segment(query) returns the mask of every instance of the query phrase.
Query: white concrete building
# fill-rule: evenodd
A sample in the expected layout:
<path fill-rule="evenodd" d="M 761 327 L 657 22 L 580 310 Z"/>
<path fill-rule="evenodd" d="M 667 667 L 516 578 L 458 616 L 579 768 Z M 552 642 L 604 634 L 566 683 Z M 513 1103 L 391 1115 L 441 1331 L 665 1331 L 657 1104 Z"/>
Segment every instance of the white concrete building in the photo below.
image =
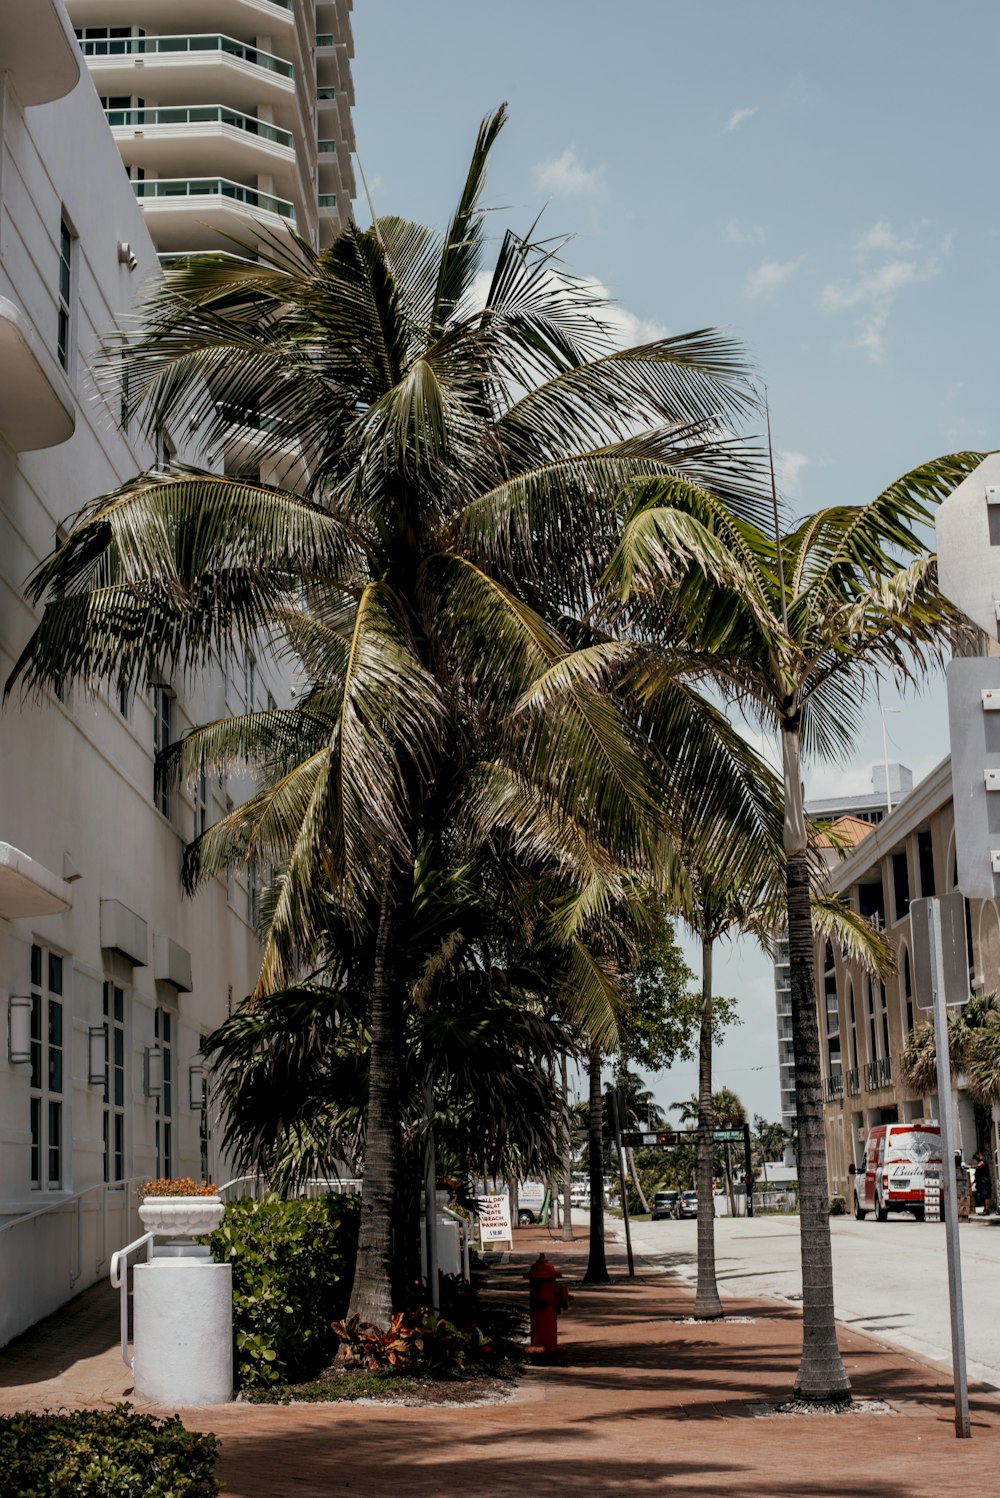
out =
<path fill-rule="evenodd" d="M 325 245 L 349 215 L 354 192 L 350 0 L 68 0 L 68 9 L 88 67 L 154 241 L 163 258 L 196 250 L 236 251 L 220 234 L 252 242 L 257 222 L 278 231 L 290 222 L 310 244 Z"/>
<path fill-rule="evenodd" d="M 203 1104 L 198 1045 L 253 985 L 259 950 L 253 923 L 257 891 L 245 880 L 213 881 L 192 900 L 183 896 L 179 878 L 183 843 L 224 810 L 229 787 L 214 780 L 168 794 L 154 786 L 153 750 L 194 722 L 269 696 L 266 663 L 249 660 L 187 692 L 169 681 L 152 684 L 132 702 L 76 688 L 60 700 L 8 702 L 0 720 L 0 994 L 4 1034 L 0 1049 L 0 1344 L 106 1272 L 108 1256 L 134 1235 L 134 1182 L 161 1174 L 226 1178 Z M 90 373 L 100 339 L 127 318 L 143 279 L 159 273 L 155 251 L 61 0 L 5 0 L 0 7 L 0 600 L 0 675 L 6 678 L 34 625 L 23 583 L 79 505 L 152 464 L 164 447 L 191 461 L 204 461 L 185 432 L 157 432 L 154 446 L 137 428 L 122 432 L 112 401 L 98 390 Z"/>

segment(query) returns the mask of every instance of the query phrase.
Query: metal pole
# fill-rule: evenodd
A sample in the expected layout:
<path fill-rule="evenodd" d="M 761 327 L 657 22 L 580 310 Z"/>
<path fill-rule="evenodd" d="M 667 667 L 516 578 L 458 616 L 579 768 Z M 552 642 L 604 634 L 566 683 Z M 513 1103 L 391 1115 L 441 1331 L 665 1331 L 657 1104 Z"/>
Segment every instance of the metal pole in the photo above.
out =
<path fill-rule="evenodd" d="M 929 928 L 940 1125 L 943 1157 L 945 1222 L 954 1379 L 956 1436 L 961 1439 L 971 1438 L 966 1359 L 957 1196 L 952 1133 L 952 1091 L 946 1003 L 940 903 L 937 898 L 929 900 L 930 917 Z"/>
<path fill-rule="evenodd" d="M 753 1219 L 753 1170 L 750 1131 L 750 1126 L 746 1121 L 743 1125 L 744 1147 L 744 1163 L 746 1182 L 746 1214 L 748 1219 Z"/>
<path fill-rule="evenodd" d="M 434 1131 L 434 1118 L 435 1108 L 433 1086 L 425 1082 L 424 1094 L 426 1130 L 424 1153 L 425 1195 L 425 1227 L 427 1254 L 427 1282 L 430 1305 L 433 1312 L 438 1314 L 440 1307 L 440 1290 L 437 1242 L 436 1199 L 436 1155 Z"/>
<path fill-rule="evenodd" d="M 613 1131 L 619 1171 L 622 1207 L 626 1241 L 629 1277 L 635 1277 L 634 1259 L 631 1236 L 623 1153 L 619 1123 L 618 1110 L 617 1088 L 610 1087 L 608 1094 Z"/>
<path fill-rule="evenodd" d="M 561 1058 L 561 1077 L 564 1109 L 566 1110 L 565 1129 L 564 1178 L 564 1193 L 562 1239 L 566 1241 L 573 1241 L 572 1212 L 572 1204 L 571 1200 L 573 1183 L 572 1158 L 572 1130 L 569 1115 L 567 1068 L 567 1059 L 564 1052 Z"/>

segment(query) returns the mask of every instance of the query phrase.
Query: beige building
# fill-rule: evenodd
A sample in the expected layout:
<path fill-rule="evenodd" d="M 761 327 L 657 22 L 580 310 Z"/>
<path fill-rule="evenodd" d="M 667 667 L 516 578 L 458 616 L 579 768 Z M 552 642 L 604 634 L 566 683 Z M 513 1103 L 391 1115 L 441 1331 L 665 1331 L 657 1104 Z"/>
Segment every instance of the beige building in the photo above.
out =
<path fill-rule="evenodd" d="M 845 858 L 832 860 L 831 885 L 886 935 L 896 957 L 896 973 L 882 983 L 825 941 L 816 946 L 817 1002 L 821 1041 L 829 1189 L 850 1199 L 849 1164 L 860 1161 L 868 1129 L 877 1123 L 937 1118 L 940 1106 L 936 1094 L 920 1096 L 902 1079 L 900 1057 L 909 1035 L 928 1015 L 915 1006 L 910 951 L 909 901 L 954 890 L 957 881 L 950 760 L 945 760 L 876 827 L 853 822 L 848 829 L 856 845 Z M 995 901 L 966 901 L 970 959 L 970 992 L 1000 991 L 1000 912 Z M 996 1117 L 975 1108 L 960 1076 L 957 1089 L 961 1147 L 967 1160 L 980 1148 L 996 1163 Z"/>
<path fill-rule="evenodd" d="M 239 251 L 221 236 L 252 243 L 258 223 L 274 231 L 291 224 L 311 245 L 324 246 L 349 216 L 354 190 L 350 0 L 68 0 L 67 7 L 85 60 L 161 261 L 200 249 Z"/>

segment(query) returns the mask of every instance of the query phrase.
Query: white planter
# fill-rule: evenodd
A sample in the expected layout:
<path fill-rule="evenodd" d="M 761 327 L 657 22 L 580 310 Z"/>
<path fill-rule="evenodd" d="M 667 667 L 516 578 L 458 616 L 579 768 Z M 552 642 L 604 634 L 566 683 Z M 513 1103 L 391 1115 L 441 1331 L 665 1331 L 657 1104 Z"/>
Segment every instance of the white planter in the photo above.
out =
<path fill-rule="evenodd" d="M 190 1238 L 212 1232 L 221 1222 L 224 1212 L 224 1205 L 219 1197 L 145 1197 L 138 1210 L 138 1215 L 146 1230 L 159 1236 Z"/>

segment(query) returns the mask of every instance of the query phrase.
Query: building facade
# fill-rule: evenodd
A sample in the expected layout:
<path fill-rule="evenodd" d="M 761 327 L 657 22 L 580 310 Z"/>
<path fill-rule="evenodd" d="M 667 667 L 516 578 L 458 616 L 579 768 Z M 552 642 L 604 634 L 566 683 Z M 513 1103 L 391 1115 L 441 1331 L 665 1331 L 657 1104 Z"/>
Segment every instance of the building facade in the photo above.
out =
<path fill-rule="evenodd" d="M 68 0 L 68 8 L 87 66 L 153 240 L 163 260 L 194 251 L 244 253 L 239 246 L 256 242 L 259 227 L 280 232 L 289 224 L 313 246 L 325 246 L 349 216 L 354 192 L 351 59 L 353 52 L 349 0 Z"/>
<path fill-rule="evenodd" d="M 909 767 L 896 763 L 873 765 L 871 774 L 872 792 L 866 795 L 811 800 L 806 810 L 810 820 L 826 823 L 848 818 L 861 824 L 876 825 L 912 790 L 913 778 Z M 787 1133 L 792 1134 L 796 1126 L 795 1071 L 792 1036 L 792 1013 L 787 939 L 782 935 L 775 943 L 774 974 L 781 1122 Z M 786 1156 L 791 1161 L 791 1149 Z"/>
<path fill-rule="evenodd" d="M 133 698 L 86 687 L 8 702 L 0 718 L 0 993 L 5 1031 L 0 1066 L 0 1344 L 107 1271 L 109 1255 L 135 1235 L 134 1184 L 153 1175 L 227 1176 L 202 1079 L 199 1046 L 254 983 L 259 957 L 256 873 L 212 880 L 191 900 L 182 894 L 180 875 L 183 845 L 239 797 L 239 786 L 212 777 L 169 789 L 154 781 L 154 752 L 194 723 L 266 701 L 281 686 L 269 679 L 267 659 L 217 663 L 196 682 L 152 681 Z M 117 402 L 93 376 L 100 341 L 130 318 L 140 286 L 158 274 L 157 252 L 89 79 L 62 0 L 4 0 L 0 17 L 0 438 L 0 675 L 6 680 L 38 617 L 25 598 L 24 580 L 51 549 L 65 521 L 84 503 L 170 455 L 205 464 L 193 432 L 122 429 Z"/>
<path fill-rule="evenodd" d="M 825 941 L 816 944 L 817 1002 L 821 1037 L 829 1192 L 851 1197 L 850 1165 L 860 1160 L 869 1128 L 878 1123 L 938 1118 L 941 1105 L 935 1093 L 920 1095 L 902 1078 L 901 1053 L 915 1027 L 931 1016 L 916 1006 L 912 975 L 909 909 L 911 899 L 943 894 L 957 888 L 950 760 L 945 760 L 831 870 L 831 886 L 884 934 L 894 953 L 897 971 L 882 983 Z M 1000 991 L 1000 910 L 995 900 L 966 901 L 970 993 Z M 976 1108 L 959 1075 L 957 1082 L 958 1143 L 969 1160 L 978 1148 L 996 1162 L 997 1112 Z"/>

